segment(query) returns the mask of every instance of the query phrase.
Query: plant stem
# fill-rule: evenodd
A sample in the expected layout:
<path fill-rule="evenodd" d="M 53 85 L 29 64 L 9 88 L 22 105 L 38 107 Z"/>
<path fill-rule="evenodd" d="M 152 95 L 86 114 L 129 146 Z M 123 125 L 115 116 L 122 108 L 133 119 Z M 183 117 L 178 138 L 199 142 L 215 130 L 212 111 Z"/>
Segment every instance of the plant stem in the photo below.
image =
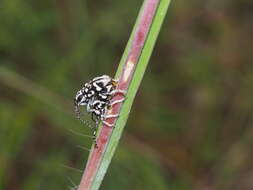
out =
<path fill-rule="evenodd" d="M 117 89 L 122 90 L 127 92 L 125 96 L 125 102 L 116 104 L 108 111 L 107 115 L 115 114 L 119 114 L 120 118 L 110 118 L 105 121 L 111 124 L 114 124 L 115 127 L 109 127 L 105 125 L 101 125 L 99 129 L 96 141 L 97 141 L 97 145 L 92 147 L 80 185 L 78 190 L 97 190 L 99 187 L 107 170 L 117 146 L 128 117 L 134 98 L 143 76 L 155 43 L 158 34 L 169 4 L 171 0 L 145 0 L 136 22 L 134 29 L 129 40 L 125 51 L 123 55 L 118 69 L 116 74 L 116 78 L 119 79 Z M 113 97 L 112 102 L 124 98 L 123 94 L 117 94 Z"/>

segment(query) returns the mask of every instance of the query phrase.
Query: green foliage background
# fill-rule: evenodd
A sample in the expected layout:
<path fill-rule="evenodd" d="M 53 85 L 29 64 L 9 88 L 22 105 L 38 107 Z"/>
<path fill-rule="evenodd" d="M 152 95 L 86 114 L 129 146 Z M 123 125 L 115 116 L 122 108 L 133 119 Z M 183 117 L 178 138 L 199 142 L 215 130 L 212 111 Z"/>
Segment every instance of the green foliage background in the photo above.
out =
<path fill-rule="evenodd" d="M 137 190 L 142 189 L 154 190 L 229 189 L 252 189 L 253 167 L 252 163 L 253 125 L 252 121 L 253 101 L 253 70 L 252 66 L 253 32 L 253 4 L 252 0 L 184 1 L 172 1 L 147 71 L 135 102 L 121 142 L 103 183 L 101 189 Z M 0 5 L 0 165 L 0 189 L 7 190 L 46 190 L 66 189 L 72 185 L 69 178 L 77 184 L 82 176 L 79 170 L 84 168 L 88 152 L 77 146 L 89 148 L 92 142 L 90 138 L 80 136 L 75 133 L 91 135 L 91 131 L 75 119 L 72 104 L 74 95 L 83 83 L 98 75 L 105 74 L 114 75 L 142 2 L 131 0 L 127 1 L 107 0 L 100 1 L 82 0 L 45 0 L 41 1 L 23 0 L 1 0 Z"/>

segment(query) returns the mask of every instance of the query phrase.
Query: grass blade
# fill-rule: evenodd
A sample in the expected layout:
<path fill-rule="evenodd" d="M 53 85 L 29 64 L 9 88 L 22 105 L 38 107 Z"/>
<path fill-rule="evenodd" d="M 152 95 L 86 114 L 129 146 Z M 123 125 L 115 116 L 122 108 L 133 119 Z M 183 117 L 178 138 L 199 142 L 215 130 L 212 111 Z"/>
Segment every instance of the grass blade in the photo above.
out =
<path fill-rule="evenodd" d="M 128 117 L 135 96 L 145 71 L 155 43 L 168 8 L 170 0 L 146 0 L 143 5 L 126 48 L 118 68 L 115 78 L 119 78 L 118 89 L 127 91 L 125 103 L 116 104 L 107 114 L 119 114 L 120 118 L 111 118 L 106 120 L 108 123 L 115 124 L 114 129 L 107 126 L 100 126 L 97 138 L 97 145 L 92 147 L 84 173 L 81 182 L 79 186 L 79 190 L 98 190 L 113 156 L 120 138 Z M 113 97 L 113 101 L 118 100 L 122 98 L 122 94 L 118 94 Z"/>

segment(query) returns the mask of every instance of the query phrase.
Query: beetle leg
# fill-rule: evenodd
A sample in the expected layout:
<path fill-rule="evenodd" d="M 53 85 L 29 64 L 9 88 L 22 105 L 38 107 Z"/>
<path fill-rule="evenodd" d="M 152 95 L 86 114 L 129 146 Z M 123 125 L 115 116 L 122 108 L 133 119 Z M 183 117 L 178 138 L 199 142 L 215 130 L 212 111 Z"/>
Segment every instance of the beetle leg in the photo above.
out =
<path fill-rule="evenodd" d="M 109 124 L 108 122 L 104 121 L 102 121 L 103 124 L 109 127 L 114 127 L 114 124 Z"/>
<path fill-rule="evenodd" d="M 121 98 L 123 99 L 116 100 L 110 103 L 110 107 L 112 107 L 114 105 L 125 101 L 125 98 Z"/>

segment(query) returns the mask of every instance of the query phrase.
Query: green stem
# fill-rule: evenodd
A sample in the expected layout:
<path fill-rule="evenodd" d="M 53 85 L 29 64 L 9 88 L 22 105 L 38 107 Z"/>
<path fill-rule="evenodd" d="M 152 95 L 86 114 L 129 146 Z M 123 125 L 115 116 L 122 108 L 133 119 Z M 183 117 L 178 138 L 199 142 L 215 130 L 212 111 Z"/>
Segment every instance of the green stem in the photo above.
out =
<path fill-rule="evenodd" d="M 125 51 L 123 55 L 116 74 L 116 78 L 119 79 L 117 89 L 126 91 L 127 92 L 125 96 L 126 100 L 124 103 L 115 104 L 107 114 L 119 114 L 120 118 L 111 118 L 106 120 L 109 124 L 114 124 L 114 128 L 103 125 L 100 126 L 97 138 L 97 146 L 92 147 L 81 182 L 79 186 L 79 190 L 98 190 L 113 156 L 125 125 L 135 96 L 145 71 L 155 43 L 168 8 L 170 0 L 145 0 L 128 43 Z M 124 98 L 123 94 L 118 94 L 113 97 L 112 101 L 118 100 Z"/>

